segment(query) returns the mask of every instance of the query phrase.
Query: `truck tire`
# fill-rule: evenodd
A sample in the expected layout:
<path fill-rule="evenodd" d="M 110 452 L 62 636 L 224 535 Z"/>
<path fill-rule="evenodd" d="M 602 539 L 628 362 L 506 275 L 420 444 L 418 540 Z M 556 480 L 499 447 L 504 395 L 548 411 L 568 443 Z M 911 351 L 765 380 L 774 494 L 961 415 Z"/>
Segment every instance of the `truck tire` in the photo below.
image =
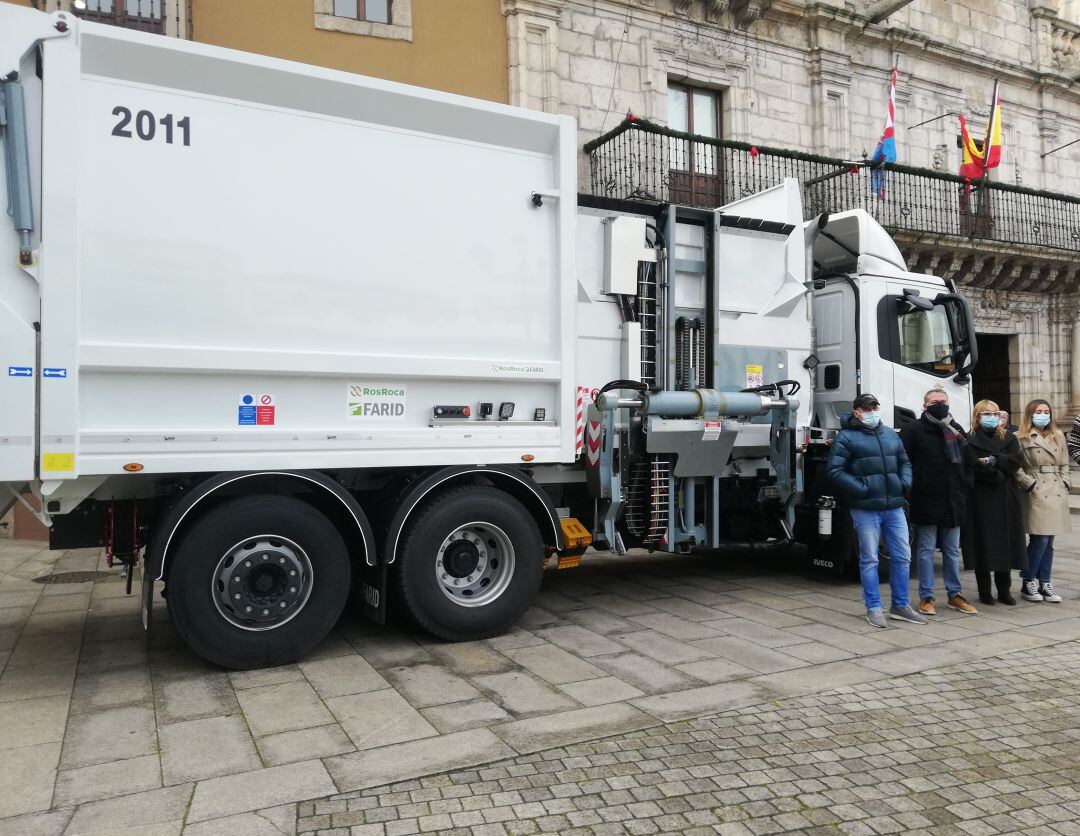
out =
<path fill-rule="evenodd" d="M 340 534 L 323 514 L 301 501 L 286 497 L 261 495 L 231 499 L 198 519 L 180 543 L 171 561 L 167 583 L 169 612 L 180 636 L 199 655 L 226 668 L 247 669 L 275 666 L 296 661 L 321 641 L 341 616 L 349 590 L 351 569 L 347 549 Z"/>
<path fill-rule="evenodd" d="M 422 507 L 408 525 L 392 571 L 392 584 L 396 599 L 416 624 L 434 636 L 452 641 L 476 640 L 497 635 L 512 625 L 526 612 L 541 584 L 543 569 L 544 547 L 536 521 L 520 502 L 494 487 L 470 486 L 448 490 Z"/>

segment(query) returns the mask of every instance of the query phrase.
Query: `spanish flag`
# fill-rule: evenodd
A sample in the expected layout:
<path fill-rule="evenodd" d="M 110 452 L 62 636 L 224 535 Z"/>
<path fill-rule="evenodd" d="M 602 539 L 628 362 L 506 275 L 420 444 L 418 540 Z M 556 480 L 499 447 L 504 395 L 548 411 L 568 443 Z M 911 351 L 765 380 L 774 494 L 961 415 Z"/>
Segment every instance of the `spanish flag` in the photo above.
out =
<path fill-rule="evenodd" d="M 963 157 L 960 174 L 972 180 L 979 180 L 991 169 L 1000 165 L 1002 145 L 1002 120 L 1000 99 L 997 82 L 995 82 L 992 108 L 985 138 L 981 146 L 977 145 L 970 135 L 963 115 L 959 116 L 962 138 L 962 153 Z"/>

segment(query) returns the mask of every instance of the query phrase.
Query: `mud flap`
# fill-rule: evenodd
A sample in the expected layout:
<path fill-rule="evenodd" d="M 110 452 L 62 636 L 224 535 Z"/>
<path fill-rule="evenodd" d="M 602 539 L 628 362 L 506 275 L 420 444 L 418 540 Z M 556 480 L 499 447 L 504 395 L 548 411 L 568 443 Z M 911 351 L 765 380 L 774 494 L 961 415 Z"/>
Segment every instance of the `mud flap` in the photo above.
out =
<path fill-rule="evenodd" d="M 363 562 L 354 565 L 354 571 L 356 575 L 354 585 L 353 606 L 358 607 L 365 616 L 380 625 L 384 625 L 386 621 L 386 595 L 388 568 L 385 564 L 370 566 Z"/>

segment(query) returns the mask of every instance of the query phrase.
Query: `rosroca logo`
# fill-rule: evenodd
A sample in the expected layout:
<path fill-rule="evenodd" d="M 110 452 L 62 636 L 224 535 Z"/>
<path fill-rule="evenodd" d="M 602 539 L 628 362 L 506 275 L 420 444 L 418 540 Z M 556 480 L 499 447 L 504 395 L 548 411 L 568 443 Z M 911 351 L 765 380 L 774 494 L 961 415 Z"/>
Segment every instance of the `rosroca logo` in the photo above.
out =
<path fill-rule="evenodd" d="M 406 393 L 405 389 L 389 388 L 378 388 L 354 385 L 350 385 L 349 389 L 351 397 L 405 397 Z"/>

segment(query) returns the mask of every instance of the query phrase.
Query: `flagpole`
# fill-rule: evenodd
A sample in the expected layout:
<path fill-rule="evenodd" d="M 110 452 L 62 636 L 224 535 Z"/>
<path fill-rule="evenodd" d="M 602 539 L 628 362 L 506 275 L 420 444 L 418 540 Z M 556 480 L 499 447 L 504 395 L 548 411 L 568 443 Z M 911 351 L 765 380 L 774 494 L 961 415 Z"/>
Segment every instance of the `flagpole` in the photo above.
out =
<path fill-rule="evenodd" d="M 995 79 L 991 101 L 990 116 L 988 120 L 983 146 L 983 167 L 982 182 L 987 181 L 989 170 L 989 151 L 995 123 L 999 115 L 997 106 L 999 87 L 999 80 Z"/>
<path fill-rule="evenodd" d="M 999 116 L 997 104 L 999 88 L 999 80 L 995 79 L 991 102 L 990 114 L 983 145 L 983 168 L 978 197 L 978 215 L 984 216 L 984 223 L 988 224 L 990 215 L 989 196 L 986 190 L 989 172 L 990 144 L 992 140 L 994 125 Z"/>

